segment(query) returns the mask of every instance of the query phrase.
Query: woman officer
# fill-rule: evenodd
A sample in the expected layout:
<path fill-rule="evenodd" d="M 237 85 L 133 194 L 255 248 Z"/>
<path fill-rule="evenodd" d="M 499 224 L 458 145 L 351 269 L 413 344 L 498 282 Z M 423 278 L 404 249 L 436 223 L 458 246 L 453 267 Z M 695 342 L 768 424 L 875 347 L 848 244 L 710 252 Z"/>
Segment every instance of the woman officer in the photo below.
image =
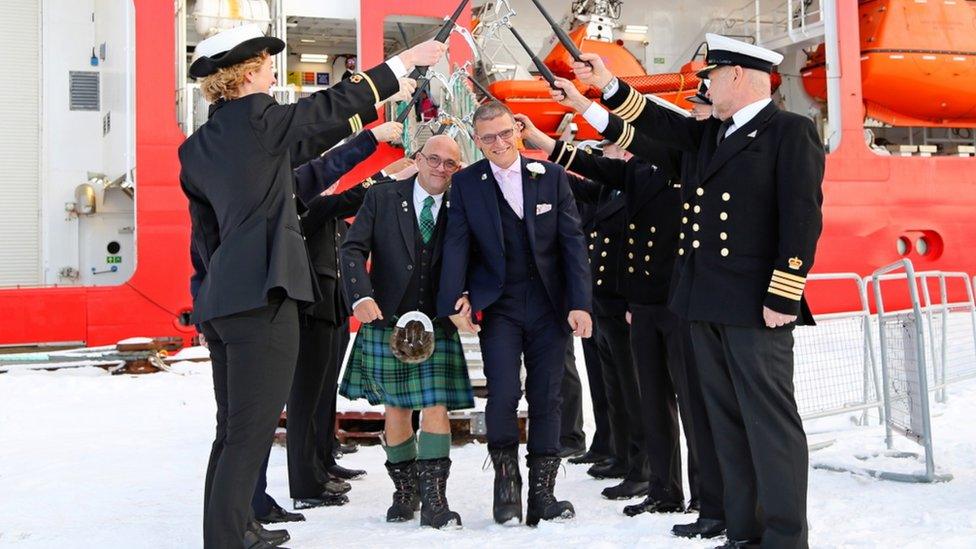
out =
<path fill-rule="evenodd" d="M 299 342 L 298 302 L 313 303 L 317 295 L 298 215 L 292 169 L 322 152 L 334 138 L 327 136 L 364 108 L 392 96 L 400 87 L 398 80 L 416 65 L 435 65 L 447 48 L 439 42 L 424 42 L 374 68 L 289 105 L 279 105 L 268 93 L 276 81 L 271 58 L 285 47 L 280 39 L 264 36 L 257 25 L 246 25 L 222 32 L 199 43 L 189 75 L 202 80 L 201 87 L 211 106 L 208 121 L 191 135 L 179 149 L 181 186 L 189 201 L 192 249 L 198 256 L 194 278 L 198 284 L 192 318 L 210 343 L 217 408 L 217 428 L 206 476 L 204 511 L 204 545 L 208 548 L 270 547 L 255 532 L 246 530 L 251 493 L 292 382 Z"/>

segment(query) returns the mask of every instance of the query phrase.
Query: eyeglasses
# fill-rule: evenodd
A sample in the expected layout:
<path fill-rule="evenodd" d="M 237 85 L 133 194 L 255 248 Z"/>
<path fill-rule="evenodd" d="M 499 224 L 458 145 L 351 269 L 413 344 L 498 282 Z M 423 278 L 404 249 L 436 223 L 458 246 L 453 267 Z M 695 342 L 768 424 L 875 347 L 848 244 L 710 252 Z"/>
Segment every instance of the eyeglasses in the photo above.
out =
<path fill-rule="evenodd" d="M 511 129 L 504 130 L 495 134 L 489 134 L 477 136 L 478 140 L 487 145 L 491 145 L 495 143 L 496 139 L 501 139 L 504 141 L 508 141 L 514 136 L 515 130 L 514 128 L 509 128 Z"/>
<path fill-rule="evenodd" d="M 436 155 L 432 155 L 428 156 L 421 152 L 417 152 L 418 156 L 423 157 L 430 168 L 435 169 L 442 166 L 445 171 L 454 172 L 460 168 L 460 164 L 452 159 L 442 159 Z"/>

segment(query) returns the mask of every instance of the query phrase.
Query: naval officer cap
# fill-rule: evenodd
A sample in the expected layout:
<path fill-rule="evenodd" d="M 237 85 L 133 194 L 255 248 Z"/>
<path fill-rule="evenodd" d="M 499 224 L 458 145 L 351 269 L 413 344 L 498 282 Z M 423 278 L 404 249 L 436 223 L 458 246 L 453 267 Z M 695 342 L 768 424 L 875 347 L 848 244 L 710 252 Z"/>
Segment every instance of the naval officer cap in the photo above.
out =
<path fill-rule="evenodd" d="M 779 64 L 783 60 L 783 56 L 775 51 L 720 35 L 707 32 L 706 39 L 708 50 L 706 60 L 706 66 L 696 73 L 701 78 L 707 78 L 709 71 L 722 66 L 739 66 L 771 73 L 774 66 Z"/>
<path fill-rule="evenodd" d="M 685 98 L 689 102 L 702 105 L 712 105 L 711 100 L 706 96 L 708 89 L 708 85 L 705 79 L 701 79 L 700 83 L 696 94 Z"/>
<path fill-rule="evenodd" d="M 265 36 L 257 24 L 246 24 L 222 31 L 200 42 L 195 48 L 194 59 L 189 70 L 190 76 L 199 79 L 215 73 L 221 68 L 229 67 L 257 56 L 263 51 L 267 51 L 272 56 L 282 51 L 285 45 L 283 41 L 275 37 Z"/>

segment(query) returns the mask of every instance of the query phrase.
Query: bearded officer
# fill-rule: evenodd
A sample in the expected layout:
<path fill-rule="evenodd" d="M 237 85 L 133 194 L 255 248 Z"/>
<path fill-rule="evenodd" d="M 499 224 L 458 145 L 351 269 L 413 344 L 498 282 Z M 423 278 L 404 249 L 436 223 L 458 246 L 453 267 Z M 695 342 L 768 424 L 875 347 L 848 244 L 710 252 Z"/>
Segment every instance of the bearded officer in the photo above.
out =
<path fill-rule="evenodd" d="M 770 98 L 770 73 L 783 57 L 774 51 L 709 33 L 707 65 L 699 74 L 710 81 L 706 97 L 712 101 L 714 118 L 703 121 L 689 119 L 653 104 L 610 73 L 597 55 L 584 54 L 584 63 L 574 63 L 574 71 L 583 82 L 601 88 L 606 105 L 645 135 L 685 151 L 688 169 L 683 171 L 683 236 L 680 240 L 677 282 L 669 304 L 673 311 L 691 321 L 692 339 L 725 486 L 728 547 L 808 547 L 806 504 L 808 449 L 793 392 L 793 326 L 814 323 L 803 293 L 822 227 L 822 182 L 824 171 L 824 149 L 814 123 L 806 117 L 779 110 Z"/>

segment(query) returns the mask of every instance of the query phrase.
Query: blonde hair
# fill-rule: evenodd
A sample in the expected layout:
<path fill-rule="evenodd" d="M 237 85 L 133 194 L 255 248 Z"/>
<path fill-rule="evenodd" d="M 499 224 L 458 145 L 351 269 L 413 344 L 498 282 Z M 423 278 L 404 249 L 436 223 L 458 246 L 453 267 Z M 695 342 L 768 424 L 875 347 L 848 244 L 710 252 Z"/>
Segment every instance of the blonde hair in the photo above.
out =
<path fill-rule="evenodd" d="M 266 50 L 257 56 L 233 65 L 219 69 L 214 73 L 204 78 L 201 83 L 201 90 L 206 101 L 212 104 L 221 98 L 231 100 L 240 97 L 241 88 L 245 82 L 245 76 L 248 72 L 258 70 L 269 55 Z"/>

